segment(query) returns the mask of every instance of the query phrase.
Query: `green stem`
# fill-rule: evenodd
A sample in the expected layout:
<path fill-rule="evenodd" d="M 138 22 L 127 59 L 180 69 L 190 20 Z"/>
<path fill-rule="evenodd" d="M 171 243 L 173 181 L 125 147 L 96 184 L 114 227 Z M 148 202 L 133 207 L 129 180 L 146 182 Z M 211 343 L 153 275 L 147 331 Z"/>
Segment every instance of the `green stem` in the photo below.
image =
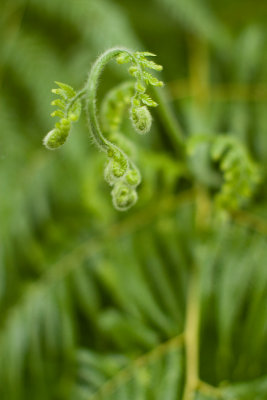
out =
<path fill-rule="evenodd" d="M 86 92 L 87 110 L 87 118 L 91 133 L 96 143 L 101 150 L 107 153 L 111 146 L 114 147 L 103 135 L 99 125 L 97 114 L 96 105 L 96 97 L 98 82 L 103 69 L 108 62 L 113 59 L 117 57 L 120 53 L 125 52 L 131 56 L 131 53 L 127 49 L 123 48 L 114 48 L 108 50 L 99 57 L 94 64 L 91 69 L 85 88 Z"/>
<path fill-rule="evenodd" d="M 199 379 L 198 373 L 199 355 L 199 286 L 199 272 L 196 266 L 192 269 L 191 276 L 188 291 L 187 310 L 186 319 L 185 336 L 186 362 L 186 380 L 184 392 L 183 396 L 183 400 L 192 400 L 193 398 L 195 389 L 198 387 Z"/>
<path fill-rule="evenodd" d="M 79 91 L 71 100 L 67 106 L 65 114 L 68 115 L 69 111 L 75 102 L 80 98 L 85 95 L 86 91 L 86 87 L 85 87 Z"/>
<path fill-rule="evenodd" d="M 159 104 L 158 109 L 159 116 L 162 122 L 177 153 L 183 158 L 185 157 L 185 150 L 184 135 L 181 127 L 175 116 L 173 111 L 168 103 L 167 95 L 161 90 L 160 92 L 157 88 L 152 88 L 154 96 L 158 104 Z"/>

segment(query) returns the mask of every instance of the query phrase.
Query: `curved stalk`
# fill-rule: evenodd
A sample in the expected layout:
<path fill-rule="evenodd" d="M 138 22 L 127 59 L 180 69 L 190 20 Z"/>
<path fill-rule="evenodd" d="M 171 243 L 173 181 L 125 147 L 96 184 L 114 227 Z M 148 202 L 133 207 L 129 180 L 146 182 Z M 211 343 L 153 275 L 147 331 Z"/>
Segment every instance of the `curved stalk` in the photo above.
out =
<path fill-rule="evenodd" d="M 101 150 L 107 153 L 112 145 L 103 135 L 98 121 L 96 105 L 96 97 L 97 89 L 99 78 L 105 66 L 108 62 L 116 57 L 123 52 L 131 56 L 131 53 L 127 50 L 123 48 L 117 48 L 109 49 L 99 57 L 93 65 L 88 78 L 85 88 L 86 95 L 87 113 L 87 118 L 91 133 L 96 143 Z"/>

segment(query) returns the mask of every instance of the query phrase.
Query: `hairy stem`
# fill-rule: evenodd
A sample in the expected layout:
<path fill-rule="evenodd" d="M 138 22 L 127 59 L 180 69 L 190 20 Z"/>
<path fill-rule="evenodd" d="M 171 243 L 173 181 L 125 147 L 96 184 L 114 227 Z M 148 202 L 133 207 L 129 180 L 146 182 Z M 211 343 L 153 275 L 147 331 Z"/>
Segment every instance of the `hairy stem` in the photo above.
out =
<path fill-rule="evenodd" d="M 130 52 L 123 48 L 113 48 L 108 50 L 99 57 L 94 64 L 91 69 L 85 89 L 86 90 L 87 112 L 87 118 L 91 133 L 96 143 L 101 150 L 107 153 L 110 148 L 111 144 L 103 135 L 99 125 L 97 114 L 96 105 L 96 97 L 98 82 L 103 69 L 108 62 L 113 59 L 117 57 L 120 53 L 125 52 L 130 55 L 132 54 Z"/>

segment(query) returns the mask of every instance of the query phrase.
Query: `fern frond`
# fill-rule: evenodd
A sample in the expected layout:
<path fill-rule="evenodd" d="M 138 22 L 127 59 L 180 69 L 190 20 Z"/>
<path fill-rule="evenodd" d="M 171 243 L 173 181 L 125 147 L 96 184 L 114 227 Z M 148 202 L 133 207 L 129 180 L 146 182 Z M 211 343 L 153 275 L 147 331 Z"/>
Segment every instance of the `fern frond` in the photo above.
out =
<path fill-rule="evenodd" d="M 80 365 L 76 385 L 73 396 L 75 398 L 80 395 L 79 399 L 89 398 L 91 400 L 120 398 L 135 399 L 145 399 L 149 396 L 156 396 L 155 399 L 160 399 L 162 395 L 168 395 L 168 399 L 174 399 L 181 393 L 182 379 L 182 372 L 181 368 L 182 360 L 182 350 L 181 352 L 182 341 L 182 337 L 176 337 L 171 340 L 158 346 L 151 352 L 147 353 L 133 361 L 129 359 L 111 355 L 104 358 L 96 354 L 91 354 L 87 351 L 82 353 L 79 358 Z M 85 365 L 85 361 L 87 365 L 85 369 L 81 369 Z M 156 385 L 150 385 L 153 381 Z M 83 362 L 81 365 L 82 357 L 83 356 Z"/>

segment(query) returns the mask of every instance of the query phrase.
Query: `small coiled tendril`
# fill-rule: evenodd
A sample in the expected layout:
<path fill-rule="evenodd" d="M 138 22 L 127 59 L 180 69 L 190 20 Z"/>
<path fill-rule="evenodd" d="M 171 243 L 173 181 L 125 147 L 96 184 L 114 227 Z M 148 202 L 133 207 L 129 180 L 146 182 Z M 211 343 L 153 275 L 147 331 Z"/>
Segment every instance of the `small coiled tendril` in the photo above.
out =
<path fill-rule="evenodd" d="M 141 183 L 141 176 L 139 170 L 129 158 L 129 155 L 134 157 L 135 151 L 135 145 L 121 133 L 121 126 L 125 112 L 131 104 L 131 100 L 135 92 L 134 88 L 134 84 L 131 80 L 130 82 L 124 82 L 110 91 L 104 98 L 101 109 L 101 119 L 103 130 L 108 136 L 110 140 L 118 146 L 128 157 L 128 167 L 126 172 L 120 176 L 120 164 L 113 160 L 109 161 L 106 167 L 104 175 L 106 181 L 113 187 L 112 194 L 113 203 L 115 207 L 120 210 L 126 210 L 134 204 L 137 200 L 137 194 L 135 188 Z"/>
<path fill-rule="evenodd" d="M 64 144 L 69 134 L 71 128 L 71 124 L 79 119 L 81 111 L 81 102 L 78 98 L 76 101 L 73 101 L 77 95 L 73 88 L 66 84 L 59 82 L 55 82 L 60 88 L 52 89 L 52 93 L 59 95 L 61 98 L 52 101 L 51 105 L 59 107 L 58 109 L 51 113 L 51 117 L 60 117 L 60 121 L 56 123 L 54 129 L 49 132 L 45 137 L 43 141 L 44 144 L 48 149 L 53 150 L 59 147 Z"/>
<path fill-rule="evenodd" d="M 163 67 L 145 58 L 155 55 L 148 52 L 132 52 L 123 48 L 115 48 L 107 51 L 98 58 L 92 67 L 85 87 L 78 94 L 68 85 L 58 83 L 59 89 L 52 90 L 63 98 L 55 101 L 52 104 L 61 108 L 52 114 L 61 118 L 52 131 L 48 133 L 44 139 L 45 146 L 49 149 L 54 149 L 62 145 L 68 136 L 72 122 L 78 120 L 81 109 L 81 97 L 86 97 L 88 124 L 93 138 L 99 149 L 107 155 L 108 159 L 104 173 L 105 180 L 112 188 L 111 194 L 114 206 L 117 210 L 125 211 L 135 204 L 138 198 L 136 190 L 141 181 L 141 176 L 139 170 L 128 156 L 127 145 L 120 146 L 120 142 L 126 144 L 126 140 L 122 140 L 117 129 L 121 122 L 124 110 L 130 104 L 130 119 L 135 130 L 140 134 L 146 134 L 151 129 L 152 118 L 148 108 L 158 106 L 146 92 L 148 85 L 160 87 L 164 84 L 146 70 L 149 69 L 161 71 Z M 121 92 L 117 102 L 110 98 L 106 103 L 106 108 L 104 112 L 103 131 L 108 134 L 109 140 L 103 135 L 96 110 L 96 99 L 97 87 L 100 75 L 105 65 L 112 59 L 116 59 L 118 64 L 130 63 L 129 72 L 135 79 L 135 83 L 127 83 Z M 115 144 L 111 141 L 114 137 Z M 132 147 L 128 143 L 128 149 Z"/>
<path fill-rule="evenodd" d="M 146 57 L 156 56 L 152 53 L 148 52 L 137 52 L 132 55 L 125 53 L 121 53 L 116 60 L 119 64 L 132 63 L 128 70 L 131 75 L 136 78 L 135 92 L 132 98 L 130 112 L 130 116 L 135 130 L 140 134 L 144 134 L 150 131 L 152 120 L 151 115 L 147 107 L 154 107 L 158 104 L 146 93 L 147 85 L 162 87 L 164 83 L 145 70 L 150 69 L 158 71 L 162 71 L 162 66 L 157 64 L 152 61 L 146 59 Z"/>
<path fill-rule="evenodd" d="M 212 136 L 208 135 L 198 135 L 189 139 L 188 144 L 188 151 L 192 154 L 200 143 L 210 143 L 210 151 L 212 160 L 218 163 L 223 175 L 223 184 L 220 191 L 215 198 L 217 206 L 222 209 L 235 210 L 241 207 L 252 197 L 257 185 L 260 181 L 260 170 L 257 164 L 252 159 L 245 146 L 234 137 L 223 135 Z"/>

